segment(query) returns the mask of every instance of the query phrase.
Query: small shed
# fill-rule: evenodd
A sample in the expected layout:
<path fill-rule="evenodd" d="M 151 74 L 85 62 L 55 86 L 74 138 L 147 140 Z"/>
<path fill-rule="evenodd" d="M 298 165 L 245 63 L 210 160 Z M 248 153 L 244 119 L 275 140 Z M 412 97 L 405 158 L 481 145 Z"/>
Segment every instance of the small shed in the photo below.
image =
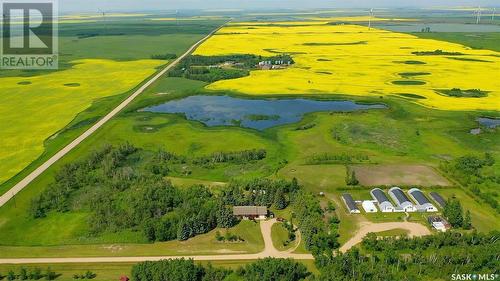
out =
<path fill-rule="evenodd" d="M 355 201 L 349 193 L 345 193 L 341 196 L 346 206 L 348 211 L 352 214 L 359 214 L 360 212 L 360 211 L 356 205 Z"/>
<path fill-rule="evenodd" d="M 443 218 L 439 216 L 429 216 L 428 219 L 428 221 L 434 229 L 439 230 L 437 231 L 445 232 L 452 227 L 451 226 L 444 218 Z"/>
<path fill-rule="evenodd" d="M 234 206 L 233 209 L 233 215 L 240 218 L 245 219 L 266 219 L 268 214 L 267 206 Z"/>
<path fill-rule="evenodd" d="M 373 201 L 367 200 L 366 200 L 362 202 L 362 206 L 365 212 L 368 213 L 374 213 L 378 212 L 378 211 Z"/>

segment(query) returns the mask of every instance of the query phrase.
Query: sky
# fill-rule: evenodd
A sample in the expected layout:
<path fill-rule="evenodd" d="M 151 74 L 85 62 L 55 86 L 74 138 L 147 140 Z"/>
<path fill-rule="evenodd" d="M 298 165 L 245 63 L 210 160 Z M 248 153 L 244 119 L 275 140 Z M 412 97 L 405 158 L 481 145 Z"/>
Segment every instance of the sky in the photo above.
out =
<path fill-rule="evenodd" d="M 341 1 L 329 0 L 222 0 L 59 0 L 60 10 L 64 12 L 93 12 L 98 10 L 115 11 L 138 11 L 192 9 L 275 9 L 279 8 L 296 9 L 335 8 L 361 8 L 374 7 L 379 8 L 402 7 L 422 7 L 445 6 L 500 6 L 500 0 L 420 0 L 416 1 L 398 0 L 345 0 Z"/>

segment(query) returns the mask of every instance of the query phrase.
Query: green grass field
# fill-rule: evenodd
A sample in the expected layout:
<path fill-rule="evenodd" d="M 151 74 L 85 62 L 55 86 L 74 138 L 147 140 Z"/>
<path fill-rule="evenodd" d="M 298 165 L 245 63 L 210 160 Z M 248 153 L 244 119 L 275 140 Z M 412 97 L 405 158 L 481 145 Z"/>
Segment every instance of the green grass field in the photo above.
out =
<path fill-rule="evenodd" d="M 462 44 L 470 47 L 474 49 L 487 49 L 496 51 L 500 51 L 500 47 L 498 43 L 500 39 L 500 32 L 484 32 L 480 33 L 458 32 L 434 32 L 426 33 L 418 32 L 412 34 L 421 38 L 432 39 L 440 40 L 445 41 Z"/>
<path fill-rule="evenodd" d="M 294 247 L 296 245 L 297 241 L 292 242 L 292 243 L 288 242 L 288 232 L 282 223 L 277 223 L 272 226 L 272 239 L 274 247 L 280 251 L 284 251 Z"/>
<path fill-rule="evenodd" d="M 218 242 L 215 237 L 217 230 L 224 234 L 227 229 L 215 229 L 206 234 L 200 235 L 183 242 L 175 241 L 152 243 L 137 244 L 127 243 L 113 243 L 112 241 L 119 241 L 121 236 L 134 236 L 134 233 L 129 233 L 111 234 L 108 241 L 73 241 L 74 245 L 60 245 L 54 244 L 50 245 L 51 240 L 44 241 L 51 246 L 39 246 L 35 247 L 19 246 L 0 246 L 0 258 L 27 257 L 69 257 L 78 256 L 87 257 L 110 256 L 135 256 L 168 255 L 195 255 L 249 253 L 257 253 L 263 250 L 264 244 L 259 224 L 251 221 L 243 221 L 231 229 L 227 230 L 233 234 L 242 237 L 245 241 L 236 243 L 232 243 Z M 90 245 L 77 245 L 80 243 L 94 243 Z M 34 237 L 30 237 L 30 239 L 37 239 Z"/>
<path fill-rule="evenodd" d="M 178 186 L 227 182 L 235 178 L 269 177 L 291 179 L 295 177 L 310 192 L 327 194 L 321 201 L 332 200 L 337 208 L 336 212 L 341 221 L 339 242 L 343 243 L 351 237 L 362 219 L 377 222 L 402 220 L 401 214 L 351 215 L 346 213 L 339 195 L 347 191 L 356 196 L 369 196 L 369 187 L 348 189 L 345 182 L 346 169 L 359 163 L 333 163 L 309 164 L 313 156 L 327 153 L 334 155 L 362 155 L 369 159 L 362 164 L 367 166 L 386 165 L 398 166 L 425 165 L 437 170 L 441 161 L 469 154 L 481 155 L 490 151 L 497 162 L 493 169 L 500 169 L 500 134 L 498 129 L 476 136 L 469 134 L 470 129 L 477 127 L 476 118 L 482 116 L 500 116 L 499 112 L 468 112 L 435 110 L 416 105 L 411 98 L 401 97 L 368 98 L 337 95 L 336 99 L 349 99 L 364 102 L 385 103 L 389 109 L 347 113 L 311 113 L 298 123 L 272 128 L 262 132 L 238 127 L 207 127 L 198 122 L 188 121 L 179 115 L 138 112 L 140 108 L 195 94 L 212 94 L 203 88 L 206 83 L 178 78 L 162 78 L 136 100 L 124 111 L 39 177 L 0 210 L 0 257 L 21 257 L 161 255 L 204 254 L 233 251 L 258 252 L 264 246 L 257 226 L 244 221 L 230 232 L 246 238 L 244 243 L 219 243 L 215 241 L 215 231 L 196 237 L 185 242 L 172 241 L 163 243 L 147 244 L 139 233 L 129 232 L 106 233 L 96 237 L 88 234 L 87 213 L 51 213 L 44 219 L 29 218 L 27 210 L 33 197 L 39 194 L 52 182 L 55 172 L 65 164 L 82 158 L 105 144 L 119 144 L 127 141 L 138 147 L 149 150 L 163 149 L 182 155 L 201 156 L 220 151 L 238 151 L 252 149 L 266 149 L 268 157 L 257 164 L 222 165 L 213 169 L 204 169 L 196 166 L 186 167 L 192 171 L 189 175 L 172 174 L 171 181 Z M 63 44 L 68 52 L 66 62 L 89 57 L 112 59 L 112 64 L 128 64 L 131 60 L 144 59 L 159 51 L 155 48 L 165 40 L 163 53 L 179 53 L 220 22 L 198 23 L 175 27 L 163 22 L 149 26 L 147 36 L 131 24 L 125 28 L 116 26 L 114 32 L 130 34 L 126 36 L 101 35 L 84 39 L 74 39 L 74 32 L 83 28 L 83 33 L 93 33 L 99 26 L 65 25 Z M 142 78 L 116 92 L 110 92 L 106 98 L 89 97 L 68 114 L 67 120 L 53 125 L 51 129 L 43 128 L 45 136 L 37 141 L 38 151 L 18 163 L 18 170 L 31 163 L 25 170 L 11 180 L 0 186 L 0 194 L 87 128 L 126 96 L 127 92 L 144 78 Z M 459 187 L 441 188 L 426 187 L 447 197 L 455 195 L 472 214 L 473 224 L 480 232 L 500 229 L 500 217 L 496 211 Z M 1 72 L 0 79 L 34 80 L 40 78 L 39 73 Z M 284 238 L 284 232 L 277 227 L 272 236 L 277 247 Z M 141 51 L 135 52 L 130 46 L 149 39 Z M 60 71 L 48 75 L 61 75 L 74 69 L 68 64 Z M 425 217 L 414 215 L 409 220 L 425 223 Z M 286 218 L 290 216 L 289 209 L 275 214 Z M 296 128 L 309 124 L 316 125 L 304 131 Z M 118 45 L 128 46 L 115 53 L 112 48 Z M 110 49 L 91 49 L 93 45 L 106 46 Z M 302 243 L 295 252 L 306 252 Z M 24 133 L 35 131 L 26 125 Z M 1 165 L 12 166 L 8 160 Z M 2 148 L 8 139 L 2 138 Z M 155 66 L 148 66 L 152 72 Z"/>
<path fill-rule="evenodd" d="M 134 88 L 168 61 L 164 60 L 150 60 L 152 55 L 172 54 L 180 55 L 198 40 L 221 24 L 223 21 L 186 21 L 181 24 L 158 22 L 141 23 L 134 20 L 121 20 L 107 25 L 105 31 L 102 23 L 87 22 L 83 23 L 62 25 L 60 32 L 60 68 L 56 71 L 5 70 L 0 73 L 0 89 L 3 93 L 0 108 L 0 127 L 4 128 L 0 134 L 0 195 L 29 172 L 84 130 L 94 123 L 120 101 Z M 75 130 L 74 135 L 66 130 Z"/>

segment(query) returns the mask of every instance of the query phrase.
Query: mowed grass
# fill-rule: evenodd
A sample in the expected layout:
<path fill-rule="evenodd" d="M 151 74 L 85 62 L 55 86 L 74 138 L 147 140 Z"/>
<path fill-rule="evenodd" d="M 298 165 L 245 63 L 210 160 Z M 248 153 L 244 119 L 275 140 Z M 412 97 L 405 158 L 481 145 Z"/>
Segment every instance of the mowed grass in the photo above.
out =
<path fill-rule="evenodd" d="M 295 246 L 297 242 L 296 240 L 290 243 L 288 237 L 288 233 L 287 229 L 283 226 L 283 223 L 277 223 L 272 226 L 272 233 L 271 231 L 272 240 L 274 247 L 280 251 L 284 251 L 289 249 Z"/>
<path fill-rule="evenodd" d="M 405 93 L 425 97 L 425 99 L 412 99 L 412 101 L 433 108 L 452 110 L 497 110 L 500 106 L 500 85 L 496 77 L 498 73 L 490 70 L 500 62 L 499 53 L 491 50 L 473 50 L 462 45 L 438 40 L 422 39 L 412 35 L 381 30 L 373 28 L 369 30 L 364 26 L 355 25 L 309 24 L 291 25 L 288 21 L 282 25 L 277 24 L 269 25 L 248 23 L 226 26 L 196 50 L 197 55 L 251 54 L 266 56 L 281 54 L 291 54 L 295 62 L 293 66 L 283 70 L 269 71 L 252 71 L 249 77 L 219 81 L 208 86 L 211 90 L 230 90 L 255 95 L 282 94 L 340 94 L 364 96 L 384 96 Z M 452 88 L 489 90 L 488 97 L 478 98 L 459 98 L 440 95 L 435 89 L 450 89 Z M 425 72 L 430 74 L 413 79 L 401 79 L 400 73 Z M 441 50 L 459 55 L 420 55 L 414 52 L 431 52 Z M 406 61 L 419 61 L 419 64 L 407 64 Z M 332 73 L 326 80 L 323 73 Z M 452 58 L 463 58 L 458 60 Z"/>
<path fill-rule="evenodd" d="M 116 256 L 167 256 L 225 254 L 250 253 L 258 253 L 264 249 L 264 244 L 260 229 L 259 223 L 250 221 L 242 221 L 233 228 L 225 229 L 215 229 L 205 234 L 199 235 L 186 241 L 174 241 L 151 243 L 136 244 L 132 243 L 113 243 L 109 241 L 105 244 L 79 245 L 63 245 L 43 246 L 0 246 L 0 258 L 27 257 L 72 257 L 76 256 L 81 257 Z M 235 243 L 229 242 L 218 242 L 215 237 L 217 231 L 224 233 L 228 231 L 244 239 L 244 241 Z"/>

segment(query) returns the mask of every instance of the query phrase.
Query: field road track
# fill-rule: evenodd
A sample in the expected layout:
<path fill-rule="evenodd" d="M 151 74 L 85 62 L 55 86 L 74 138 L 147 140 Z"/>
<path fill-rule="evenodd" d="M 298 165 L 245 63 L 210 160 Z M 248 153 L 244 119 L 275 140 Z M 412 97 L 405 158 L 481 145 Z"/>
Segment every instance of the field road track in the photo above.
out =
<path fill-rule="evenodd" d="M 373 232 L 373 233 L 386 231 L 396 229 L 400 229 L 409 230 L 409 237 L 430 235 L 431 233 L 429 229 L 423 225 L 419 223 L 407 222 L 396 222 L 380 223 L 362 222 L 360 228 L 353 237 L 340 247 L 340 251 L 345 253 L 348 250 L 362 241 L 362 240 L 368 233 Z"/>
<path fill-rule="evenodd" d="M 44 264 L 67 263 L 108 263 L 131 262 L 154 261 L 169 259 L 178 259 L 182 258 L 203 261 L 232 260 L 254 260 L 268 257 L 283 258 L 290 258 L 300 260 L 312 260 L 315 258 L 310 254 L 297 254 L 291 253 L 291 250 L 280 252 L 273 246 L 271 235 L 271 230 L 274 223 L 276 223 L 276 219 L 273 219 L 265 221 L 260 221 L 260 227 L 265 246 L 262 252 L 254 254 L 239 254 L 217 255 L 204 255 L 182 256 L 147 256 L 125 257 L 87 257 L 53 258 L 20 258 L 0 259 L 0 264 Z M 299 240 L 297 244 L 301 243 Z"/>
<path fill-rule="evenodd" d="M 105 116 L 90 128 L 58 152 L 37 168 L 0 197 L 0 208 L 4 205 L 18 193 L 24 189 L 29 184 L 52 165 L 67 154 L 76 147 L 83 141 L 95 132 L 110 120 L 134 100 L 139 95 L 146 89 L 182 60 L 184 58 L 194 51 L 199 45 L 209 38 L 223 26 L 222 26 L 213 31 L 190 47 L 185 53 L 169 64 L 162 70 L 145 83 L 131 95 Z"/>

